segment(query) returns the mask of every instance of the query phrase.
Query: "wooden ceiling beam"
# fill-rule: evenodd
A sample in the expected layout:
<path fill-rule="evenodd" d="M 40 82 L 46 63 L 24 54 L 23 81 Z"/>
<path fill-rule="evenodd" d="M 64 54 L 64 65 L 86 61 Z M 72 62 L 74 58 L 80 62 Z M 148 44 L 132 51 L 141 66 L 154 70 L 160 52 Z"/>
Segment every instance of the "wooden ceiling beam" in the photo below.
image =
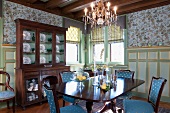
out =
<path fill-rule="evenodd" d="M 82 1 L 75 2 L 75 3 L 65 7 L 62 9 L 62 12 L 66 14 L 72 12 L 79 11 L 85 8 L 86 7 L 90 7 L 90 4 L 96 0 L 80 0 Z M 111 1 L 111 6 L 115 5 L 113 6 L 117 5 L 115 6 L 120 6 L 129 4 L 134 3 L 141 1 L 143 0 L 114 0 L 116 1 Z M 104 0 L 104 2 L 108 1 L 110 0 Z"/>
<path fill-rule="evenodd" d="M 26 0 L 27 2 L 32 4 L 38 1 L 39 0 Z"/>
<path fill-rule="evenodd" d="M 137 11 L 144 10 L 156 7 L 162 6 L 168 4 L 170 1 L 168 0 L 149 0 L 147 1 L 143 1 L 138 3 L 132 4 L 125 6 L 119 8 L 118 10 L 118 14 L 124 14 L 133 12 Z"/>
<path fill-rule="evenodd" d="M 147 9 L 151 8 L 165 5 L 170 3 L 170 1 L 168 0 L 145 0 L 147 1 L 143 1 L 134 3 L 130 3 L 130 4 L 125 6 L 119 7 L 117 11 L 118 15 L 126 14 L 129 13 L 133 12 Z M 74 19 L 80 18 L 84 16 L 84 11 L 80 11 L 76 12 L 74 17 L 77 17 Z M 128 1 L 130 0 L 126 0 Z"/>
<path fill-rule="evenodd" d="M 51 9 L 57 7 L 61 4 L 69 1 L 67 0 L 51 0 L 47 3 L 46 8 L 50 8 Z"/>
<path fill-rule="evenodd" d="M 85 7 L 89 7 L 90 3 L 96 1 L 94 0 L 80 0 L 76 2 L 74 2 L 74 3 L 62 8 L 62 12 L 66 14 L 72 12 L 81 10 L 85 8 Z"/>

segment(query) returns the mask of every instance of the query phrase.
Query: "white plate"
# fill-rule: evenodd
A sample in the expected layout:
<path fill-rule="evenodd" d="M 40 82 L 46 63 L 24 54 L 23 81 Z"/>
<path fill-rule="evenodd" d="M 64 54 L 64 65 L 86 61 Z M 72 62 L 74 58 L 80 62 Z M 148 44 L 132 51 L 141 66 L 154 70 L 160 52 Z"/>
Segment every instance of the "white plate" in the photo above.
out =
<path fill-rule="evenodd" d="M 56 56 L 56 63 L 59 63 L 60 61 L 59 57 Z"/>
<path fill-rule="evenodd" d="M 26 31 L 23 31 L 23 40 L 30 40 L 31 37 L 30 32 Z"/>
<path fill-rule="evenodd" d="M 46 63 L 46 58 L 44 57 L 40 57 L 40 63 Z"/>
<path fill-rule="evenodd" d="M 46 38 L 46 35 L 41 33 L 40 34 L 40 40 L 41 42 L 45 42 Z"/>
<path fill-rule="evenodd" d="M 23 59 L 23 64 L 31 64 L 31 60 L 28 56 L 24 56 Z"/>
<path fill-rule="evenodd" d="M 31 47 L 30 46 L 28 43 L 23 43 L 23 52 L 30 52 Z"/>
<path fill-rule="evenodd" d="M 60 43 L 60 39 L 58 35 L 56 35 L 56 42 L 59 43 Z"/>
<path fill-rule="evenodd" d="M 44 44 L 40 44 L 40 53 L 45 52 L 45 45 Z"/>
<path fill-rule="evenodd" d="M 59 52 L 59 47 L 60 46 L 56 45 L 56 52 Z"/>

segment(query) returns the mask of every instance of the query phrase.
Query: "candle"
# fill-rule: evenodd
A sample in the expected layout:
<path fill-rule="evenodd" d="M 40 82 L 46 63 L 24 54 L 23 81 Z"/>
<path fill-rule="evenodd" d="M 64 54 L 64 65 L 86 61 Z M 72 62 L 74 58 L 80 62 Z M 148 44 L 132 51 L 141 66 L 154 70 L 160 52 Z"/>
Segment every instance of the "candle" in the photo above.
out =
<path fill-rule="evenodd" d="M 87 14 L 87 8 L 84 9 L 85 15 L 86 17 Z"/>
<path fill-rule="evenodd" d="M 92 3 L 91 2 L 91 8 L 93 12 L 93 10 L 94 4 Z"/>
<path fill-rule="evenodd" d="M 110 4 L 110 2 L 107 3 L 108 10 L 109 10 Z"/>
<path fill-rule="evenodd" d="M 117 8 L 118 7 L 114 6 L 114 12 L 116 15 Z"/>
<path fill-rule="evenodd" d="M 94 57 L 94 72 L 96 69 L 95 70 L 96 67 L 95 56 Z"/>

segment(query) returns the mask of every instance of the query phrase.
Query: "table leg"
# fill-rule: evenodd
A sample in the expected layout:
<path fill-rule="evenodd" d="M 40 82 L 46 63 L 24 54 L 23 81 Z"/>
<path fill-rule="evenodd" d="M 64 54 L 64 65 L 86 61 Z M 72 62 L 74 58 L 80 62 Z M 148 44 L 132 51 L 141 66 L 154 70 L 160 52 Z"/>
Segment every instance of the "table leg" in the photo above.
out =
<path fill-rule="evenodd" d="M 92 113 L 92 110 L 93 102 L 86 102 L 86 105 L 87 113 Z"/>

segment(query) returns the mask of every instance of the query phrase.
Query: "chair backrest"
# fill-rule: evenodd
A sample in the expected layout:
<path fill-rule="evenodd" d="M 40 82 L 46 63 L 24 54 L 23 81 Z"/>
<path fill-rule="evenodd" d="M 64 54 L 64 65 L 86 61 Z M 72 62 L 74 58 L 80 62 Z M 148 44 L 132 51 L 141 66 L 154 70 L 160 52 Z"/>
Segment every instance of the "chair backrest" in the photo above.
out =
<path fill-rule="evenodd" d="M 65 71 L 64 72 L 60 72 L 60 75 L 62 82 L 67 82 L 71 81 L 71 80 L 73 77 L 75 73 L 70 71 L 66 71 L 68 72 Z"/>
<path fill-rule="evenodd" d="M 134 74 L 135 72 L 134 71 L 126 70 L 115 70 L 115 75 L 118 77 L 131 78 L 133 79 L 134 78 Z"/>
<path fill-rule="evenodd" d="M 148 98 L 148 102 L 152 104 L 156 113 L 158 112 L 158 109 L 161 96 L 164 86 L 167 80 L 166 79 L 161 77 L 157 78 L 156 77 L 152 77 L 151 85 L 150 86 Z"/>
<path fill-rule="evenodd" d="M 56 90 L 56 85 L 58 82 L 58 80 L 56 76 L 48 76 L 45 78 L 43 78 L 43 80 L 45 84 L 43 85 L 44 87 L 45 92 L 47 96 L 48 103 L 50 107 L 50 113 L 60 113 L 59 102 L 58 103 L 58 98 Z M 47 83 L 49 84 L 46 84 Z"/>
<path fill-rule="evenodd" d="M 11 87 L 10 86 L 9 84 L 10 80 L 10 76 L 7 72 L 3 71 L 0 71 L 0 75 L 5 76 L 6 76 L 6 81 L 4 83 L 0 83 L 1 86 L 5 86 L 5 90 L 7 90 L 7 88 L 12 91 L 13 91 L 15 90 Z"/>

